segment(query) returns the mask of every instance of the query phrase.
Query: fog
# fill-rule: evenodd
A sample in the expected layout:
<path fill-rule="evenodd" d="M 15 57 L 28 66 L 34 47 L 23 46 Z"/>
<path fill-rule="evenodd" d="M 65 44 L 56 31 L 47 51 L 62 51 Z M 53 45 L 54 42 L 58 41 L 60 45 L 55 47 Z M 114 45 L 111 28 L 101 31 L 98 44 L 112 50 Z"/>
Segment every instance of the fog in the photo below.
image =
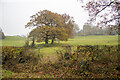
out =
<path fill-rule="evenodd" d="M 87 21 L 88 17 L 88 15 L 86 11 L 84 11 L 84 9 L 80 6 L 82 5 L 79 1 L 75 0 L 0 0 L 0 26 L 5 35 L 13 36 L 14 35 L 27 35 L 31 29 L 27 28 L 25 28 L 25 26 L 30 19 L 30 16 L 41 10 L 49 10 L 53 12 L 55 12 L 59 14 L 64 14 L 64 13 L 68 14 L 73 17 L 74 17 L 74 20 L 79 26 L 81 30 L 83 28 L 83 24 Z"/>

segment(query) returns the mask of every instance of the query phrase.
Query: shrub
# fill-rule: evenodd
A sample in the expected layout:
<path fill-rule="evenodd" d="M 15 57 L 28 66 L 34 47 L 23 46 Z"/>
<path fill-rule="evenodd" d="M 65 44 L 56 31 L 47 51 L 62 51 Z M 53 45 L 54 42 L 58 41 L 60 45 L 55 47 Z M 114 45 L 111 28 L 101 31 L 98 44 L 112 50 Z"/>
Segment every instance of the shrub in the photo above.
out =
<path fill-rule="evenodd" d="M 78 46 L 76 47 L 72 46 L 74 47 L 67 45 L 69 46 L 64 46 L 63 49 L 62 49 L 58 51 L 57 50 L 58 58 L 60 63 L 64 65 L 62 66 L 68 66 L 74 69 L 74 73 L 78 74 L 80 73 L 87 74 L 87 73 L 89 70 L 89 66 L 90 66 L 92 62 L 99 61 L 97 62 L 101 61 L 103 63 L 107 62 L 107 63 L 109 62 L 114 64 L 114 63 L 118 62 L 118 57 L 119 51 L 117 46 L 96 46 L 98 45 L 94 46 Z"/>
<path fill-rule="evenodd" d="M 32 62 L 37 62 L 37 58 L 34 53 L 36 53 L 34 51 L 30 51 L 30 49 L 21 47 L 2 47 L 2 63 L 5 64 L 12 64 L 10 65 L 18 63 Z"/>

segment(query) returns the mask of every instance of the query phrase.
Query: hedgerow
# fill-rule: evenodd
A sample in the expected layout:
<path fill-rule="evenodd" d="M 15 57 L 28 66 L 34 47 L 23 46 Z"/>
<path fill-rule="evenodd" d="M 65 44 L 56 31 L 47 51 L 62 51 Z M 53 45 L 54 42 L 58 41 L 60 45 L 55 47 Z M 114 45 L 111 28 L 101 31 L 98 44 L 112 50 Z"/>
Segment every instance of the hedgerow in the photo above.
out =
<path fill-rule="evenodd" d="M 37 56 L 36 58 L 34 53 L 36 53 L 34 51 L 30 51 L 30 49 L 21 47 L 2 47 L 2 64 L 12 64 L 10 65 L 20 63 L 32 62 L 36 61 L 35 62 L 37 61 Z"/>

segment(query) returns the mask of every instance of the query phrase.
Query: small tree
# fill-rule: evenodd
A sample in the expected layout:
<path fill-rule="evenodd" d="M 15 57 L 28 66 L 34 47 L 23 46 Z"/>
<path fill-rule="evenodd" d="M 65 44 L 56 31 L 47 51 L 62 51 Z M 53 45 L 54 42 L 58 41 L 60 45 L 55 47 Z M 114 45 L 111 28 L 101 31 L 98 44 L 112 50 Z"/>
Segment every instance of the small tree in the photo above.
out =
<path fill-rule="evenodd" d="M 2 39 L 5 39 L 5 36 L 3 32 L 2 33 Z"/>
<path fill-rule="evenodd" d="M 0 30 L 0 39 L 5 39 L 5 37 L 4 32 L 3 34 L 1 27 Z"/>
<path fill-rule="evenodd" d="M 74 34 L 75 36 L 78 35 L 78 32 L 80 29 L 78 25 L 78 24 L 75 23 L 73 29 Z"/>
<path fill-rule="evenodd" d="M 24 47 L 29 47 L 29 38 L 26 38 L 25 45 Z"/>

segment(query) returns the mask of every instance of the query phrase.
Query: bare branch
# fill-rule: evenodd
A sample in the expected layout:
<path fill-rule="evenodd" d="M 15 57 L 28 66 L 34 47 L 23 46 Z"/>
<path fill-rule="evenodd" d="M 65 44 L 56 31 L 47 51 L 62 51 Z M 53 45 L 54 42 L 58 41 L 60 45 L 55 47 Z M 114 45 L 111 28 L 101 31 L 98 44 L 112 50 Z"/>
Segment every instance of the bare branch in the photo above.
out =
<path fill-rule="evenodd" d="M 116 17 L 118 18 L 114 18 L 107 21 L 104 22 L 107 23 L 117 19 L 120 19 L 120 17 Z"/>
<path fill-rule="evenodd" d="M 95 17 L 97 15 L 104 10 L 113 3 L 113 1 L 111 2 L 107 5 L 103 5 L 106 7 L 104 7 L 100 10 L 97 12 L 96 11 Z"/>

